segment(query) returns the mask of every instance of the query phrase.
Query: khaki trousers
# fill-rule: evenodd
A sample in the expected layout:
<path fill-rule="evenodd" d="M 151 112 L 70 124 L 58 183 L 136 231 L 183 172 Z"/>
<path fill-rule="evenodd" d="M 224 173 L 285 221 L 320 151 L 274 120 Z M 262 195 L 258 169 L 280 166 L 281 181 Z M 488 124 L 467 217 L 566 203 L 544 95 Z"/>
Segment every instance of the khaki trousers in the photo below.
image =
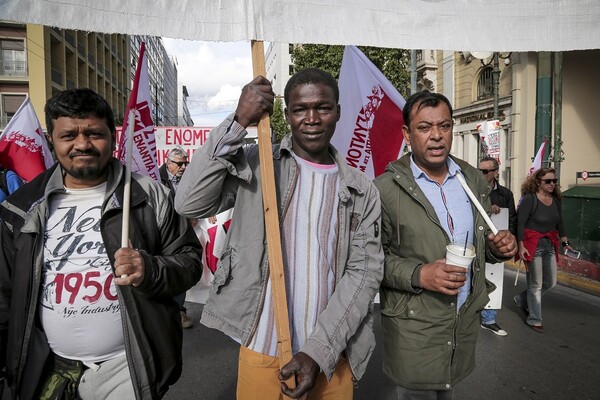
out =
<path fill-rule="evenodd" d="M 253 351 L 241 345 L 239 357 L 237 392 L 237 400 L 279 400 L 283 398 L 281 391 L 281 383 L 278 378 L 279 369 L 278 358 L 265 355 Z M 328 382 L 324 374 L 320 372 L 313 388 L 308 393 L 308 400 L 353 400 L 353 388 L 354 388 L 351 369 L 346 359 L 342 357 L 336 367 L 332 379 Z"/>

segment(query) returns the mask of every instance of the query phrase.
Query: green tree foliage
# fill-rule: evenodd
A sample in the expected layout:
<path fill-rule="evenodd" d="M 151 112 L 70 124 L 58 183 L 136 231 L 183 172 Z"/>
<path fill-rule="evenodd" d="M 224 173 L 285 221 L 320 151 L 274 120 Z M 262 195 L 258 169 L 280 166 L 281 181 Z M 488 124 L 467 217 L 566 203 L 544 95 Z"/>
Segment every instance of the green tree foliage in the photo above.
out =
<path fill-rule="evenodd" d="M 289 125 L 285 119 L 283 111 L 283 101 L 279 98 L 275 98 L 273 113 L 270 118 L 270 123 L 276 139 L 275 138 L 276 142 L 280 142 L 285 135 L 291 131 Z"/>
<path fill-rule="evenodd" d="M 359 46 L 359 49 L 367 56 L 398 90 L 406 99 L 410 94 L 410 50 L 383 48 Z M 344 46 L 332 45 L 311 44 L 295 45 L 291 55 L 295 70 L 298 71 L 305 68 L 312 67 L 319 68 L 328 72 L 338 79 L 343 55 Z"/>

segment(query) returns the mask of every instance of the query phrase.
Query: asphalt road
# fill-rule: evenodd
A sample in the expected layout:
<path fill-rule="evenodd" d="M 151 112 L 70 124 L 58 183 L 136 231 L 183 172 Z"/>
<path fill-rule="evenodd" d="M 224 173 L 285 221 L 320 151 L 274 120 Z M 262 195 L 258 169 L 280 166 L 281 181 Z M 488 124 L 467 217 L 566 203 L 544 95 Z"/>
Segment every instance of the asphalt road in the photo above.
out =
<path fill-rule="evenodd" d="M 498 314 L 498 322 L 509 334 L 504 338 L 487 331 L 480 331 L 477 349 L 477 365 L 475 371 L 455 388 L 455 400 L 489 400 L 522 399 L 559 400 L 593 400 L 600 399 L 600 298 L 563 286 L 558 285 L 543 298 L 545 334 L 540 334 L 525 326 L 523 313 L 512 303 L 512 296 L 525 287 L 524 275 L 520 275 L 518 285 L 514 287 L 515 271 L 505 269 L 503 308 Z M 198 323 L 202 309 L 199 304 L 188 303 L 188 313 L 195 322 L 195 327 L 184 331 L 184 369 L 181 379 L 170 389 L 165 398 L 170 400 L 189 399 L 228 400 L 235 399 L 238 345 L 221 333 L 207 328 Z M 393 399 L 394 387 L 382 373 L 382 359 L 381 346 L 377 346 L 366 373 L 355 392 L 355 400 L 384 400 Z M 375 330 L 378 342 L 382 340 L 378 312 L 375 321 Z"/>

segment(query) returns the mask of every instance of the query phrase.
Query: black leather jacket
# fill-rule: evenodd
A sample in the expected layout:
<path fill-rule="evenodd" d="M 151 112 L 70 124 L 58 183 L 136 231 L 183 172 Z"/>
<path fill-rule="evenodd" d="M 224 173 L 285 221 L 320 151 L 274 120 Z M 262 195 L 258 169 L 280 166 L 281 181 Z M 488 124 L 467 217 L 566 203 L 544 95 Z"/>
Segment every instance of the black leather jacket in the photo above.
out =
<path fill-rule="evenodd" d="M 117 286 L 124 333 L 126 353 L 137 399 L 157 399 L 162 397 L 170 385 L 178 381 L 182 366 L 182 331 L 178 307 L 172 298 L 193 286 L 201 276 L 201 248 L 198 240 L 183 218 L 176 214 L 167 189 L 157 181 L 133 173 L 131 187 L 130 238 L 133 246 L 142 252 L 145 268 L 144 281 L 138 287 Z M 56 165 L 19 189 L 0 206 L 0 369 L 6 368 L 6 377 L 14 399 L 32 399 L 43 372 L 50 350 L 38 316 L 39 295 L 43 263 L 44 225 L 48 215 L 50 197 L 64 191 L 61 168 Z M 102 205 L 101 232 L 110 261 L 114 268 L 114 254 L 121 246 L 123 183 L 124 167 L 114 158 L 110 165 L 105 198 Z"/>
<path fill-rule="evenodd" d="M 515 208 L 515 204 L 514 197 L 512 191 L 496 182 L 496 188 L 491 190 L 489 197 L 492 205 L 496 205 L 502 208 L 508 208 L 509 212 L 509 230 L 512 234 L 516 236 L 517 226 L 517 213 Z"/>

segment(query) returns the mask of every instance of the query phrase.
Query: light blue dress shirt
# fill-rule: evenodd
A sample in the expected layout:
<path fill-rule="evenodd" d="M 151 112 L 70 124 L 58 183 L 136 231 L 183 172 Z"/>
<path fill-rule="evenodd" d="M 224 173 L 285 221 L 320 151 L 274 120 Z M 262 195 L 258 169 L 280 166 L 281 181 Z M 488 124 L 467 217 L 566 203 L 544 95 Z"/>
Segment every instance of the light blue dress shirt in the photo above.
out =
<path fill-rule="evenodd" d="M 425 172 L 416 165 L 411 154 L 410 165 L 411 169 L 416 182 L 434 208 L 441 224 L 447 234 L 450 241 L 462 244 L 466 242 L 473 244 L 473 235 L 474 224 L 473 213 L 470 200 L 468 196 L 456 178 L 456 174 L 461 172 L 460 167 L 450 158 L 447 159 L 448 173 L 441 185 L 434 180 L 430 179 Z M 471 281 L 471 268 L 469 268 L 466 275 L 467 279 L 464 286 L 459 289 L 459 293 L 457 299 L 457 310 L 462 306 L 470 293 Z"/>

